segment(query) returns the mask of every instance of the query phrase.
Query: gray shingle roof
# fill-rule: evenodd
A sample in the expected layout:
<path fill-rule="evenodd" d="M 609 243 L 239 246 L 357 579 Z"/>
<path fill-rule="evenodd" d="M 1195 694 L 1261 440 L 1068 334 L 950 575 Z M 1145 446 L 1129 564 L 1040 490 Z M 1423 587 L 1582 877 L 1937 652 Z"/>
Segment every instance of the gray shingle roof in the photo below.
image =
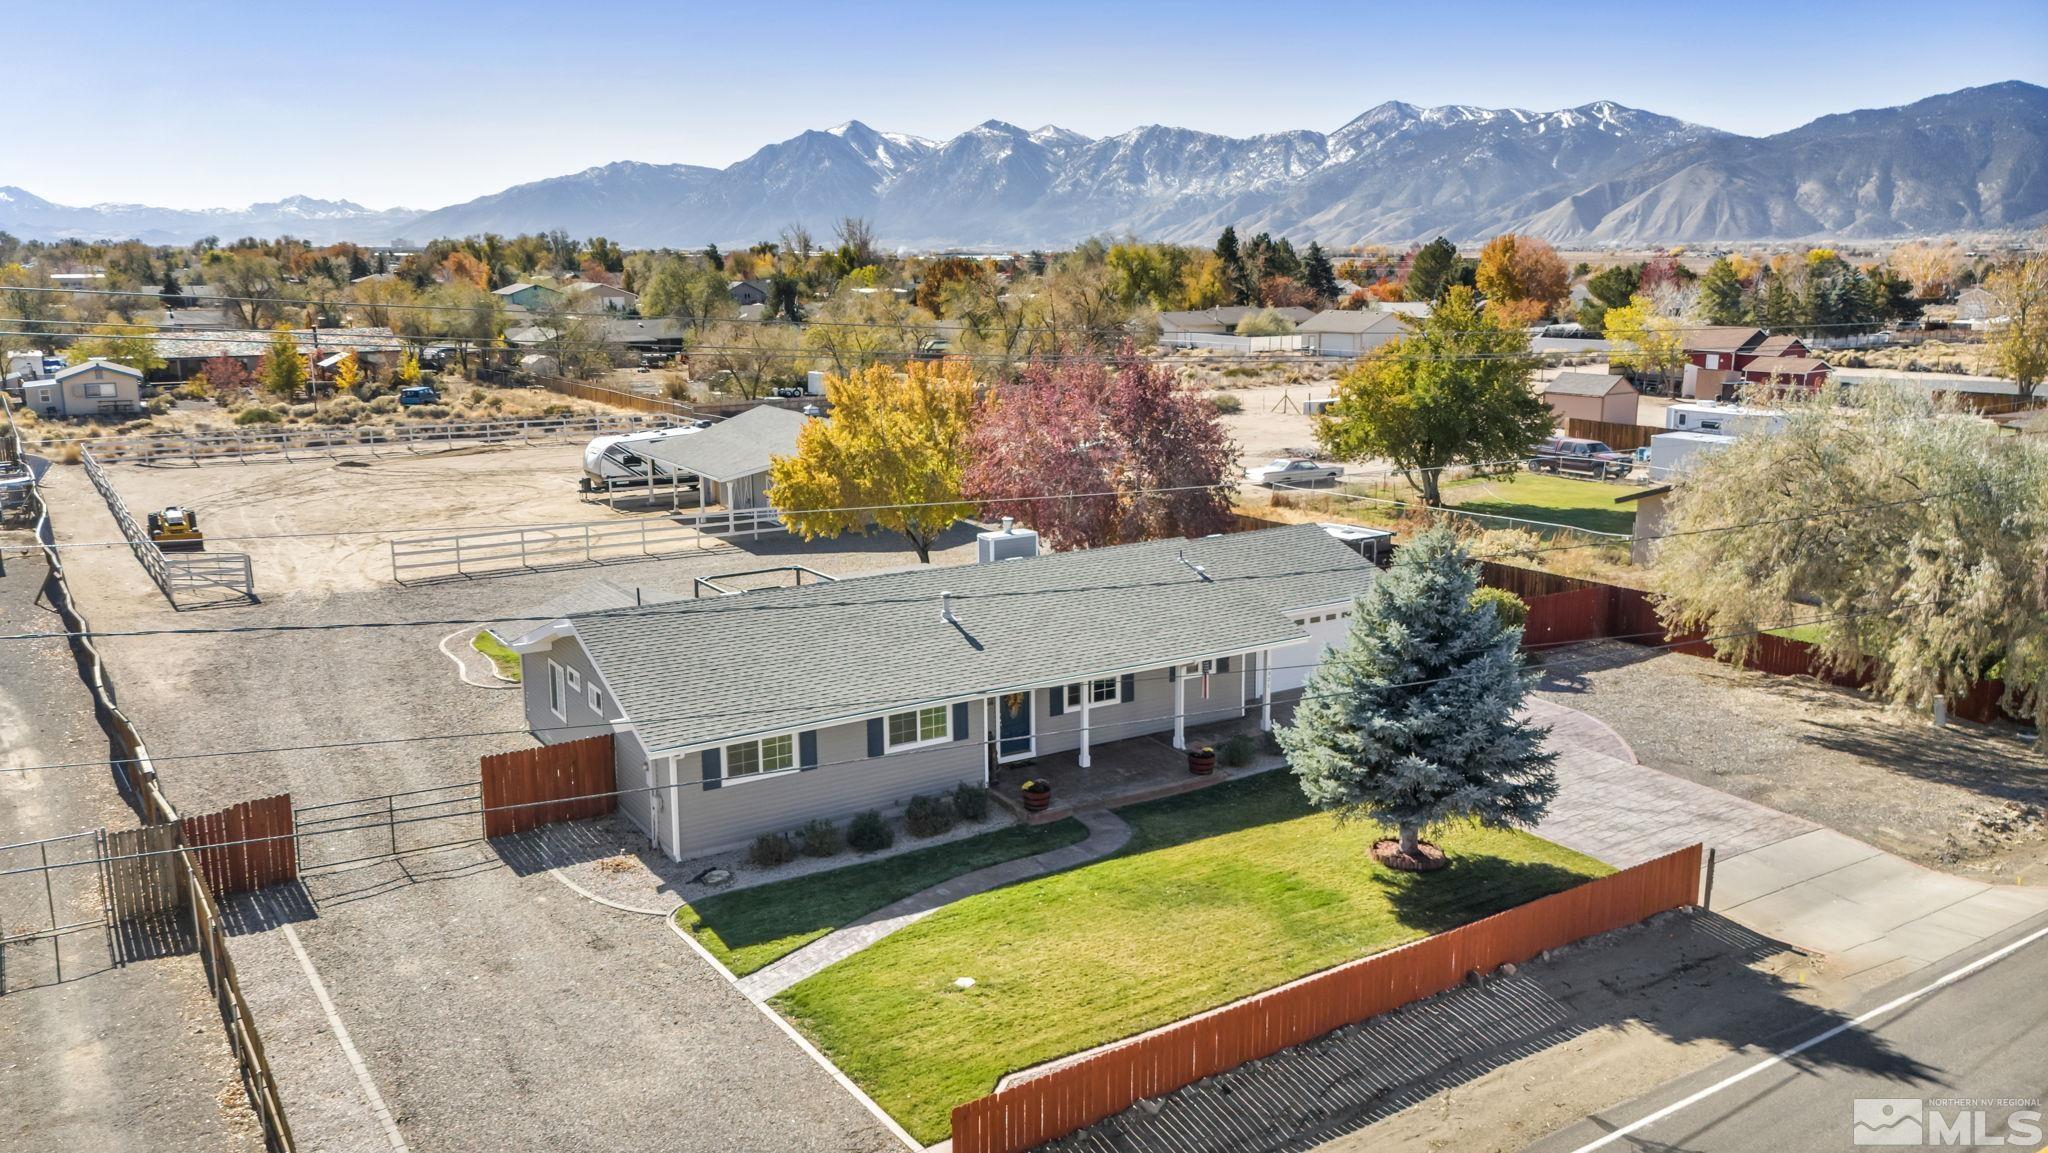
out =
<path fill-rule="evenodd" d="M 1315 525 L 1298 525 L 1188 541 L 1165 540 L 978 565 L 934 568 L 569 618 L 585 649 L 651 752 L 841 722 L 915 705 L 1107 676 L 1303 640 L 1288 612 L 1346 601 L 1369 590 L 1376 568 Z M 941 591 L 952 592 L 957 625 L 941 619 Z M 1208 580 L 1180 561 L 1180 551 L 1206 568 Z"/>
<path fill-rule="evenodd" d="M 1328 333 L 1361 334 L 1380 331 L 1402 334 L 1408 333 L 1411 329 L 1402 317 L 1393 313 L 1367 309 L 1353 310 L 1331 309 L 1319 313 L 1298 325 L 1296 331 L 1300 333 Z"/>
<path fill-rule="evenodd" d="M 773 457 L 794 455 L 799 432 L 808 419 L 800 413 L 770 405 L 763 405 L 733 416 L 697 433 L 650 442 L 640 449 L 645 455 L 669 465 L 722 483 L 767 471 Z"/>
<path fill-rule="evenodd" d="M 1630 387 L 1625 379 L 1618 375 L 1567 372 L 1561 374 L 1546 384 L 1543 390 L 1544 394 L 1590 397 L 1605 397 L 1618 388 L 1626 389 Z"/>

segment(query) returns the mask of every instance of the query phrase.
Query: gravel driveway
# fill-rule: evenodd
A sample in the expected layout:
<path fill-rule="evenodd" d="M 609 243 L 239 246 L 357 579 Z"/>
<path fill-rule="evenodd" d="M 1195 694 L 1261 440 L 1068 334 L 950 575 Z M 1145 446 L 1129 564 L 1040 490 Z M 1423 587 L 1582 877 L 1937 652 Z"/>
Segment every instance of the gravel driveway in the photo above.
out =
<path fill-rule="evenodd" d="M 2048 829 L 2040 815 L 2048 800 L 2048 760 L 2013 727 L 1959 723 L 1937 730 L 1924 718 L 1886 709 L 1860 694 L 1807 679 L 1744 672 L 1714 661 L 1607 641 L 1561 649 L 1552 657 L 1537 694 L 1599 717 L 1621 733 L 1642 763 L 1810 820 L 1933 868 L 1969 875 L 2037 883 L 2048 881 Z"/>

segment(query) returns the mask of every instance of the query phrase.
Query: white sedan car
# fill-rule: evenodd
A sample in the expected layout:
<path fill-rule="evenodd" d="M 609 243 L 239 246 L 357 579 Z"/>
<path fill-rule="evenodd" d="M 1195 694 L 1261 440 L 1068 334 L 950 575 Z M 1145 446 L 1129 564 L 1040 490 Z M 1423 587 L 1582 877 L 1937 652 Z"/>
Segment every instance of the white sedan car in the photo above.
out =
<path fill-rule="evenodd" d="M 1343 473 L 1342 466 L 1322 464 L 1304 458 L 1281 458 L 1271 461 L 1267 465 L 1246 469 L 1246 477 L 1251 483 L 1263 485 L 1297 485 L 1330 482 L 1340 479 Z"/>

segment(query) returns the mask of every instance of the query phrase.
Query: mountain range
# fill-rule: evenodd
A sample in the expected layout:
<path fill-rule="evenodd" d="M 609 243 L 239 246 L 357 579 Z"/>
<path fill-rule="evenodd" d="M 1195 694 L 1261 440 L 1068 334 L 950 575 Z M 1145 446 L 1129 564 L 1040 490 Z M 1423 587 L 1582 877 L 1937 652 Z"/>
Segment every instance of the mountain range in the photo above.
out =
<path fill-rule="evenodd" d="M 1062 246 L 1095 234 L 1208 244 L 1224 225 L 1331 244 L 1404 243 L 1443 234 L 1464 241 L 1516 230 L 1577 246 L 1848 238 L 2021 228 L 2048 223 L 2048 89 L 2015 81 L 1930 97 L 1904 106 L 1830 115 L 1776 136 L 1746 137 L 1606 101 L 1551 112 L 1382 103 L 1328 134 L 1300 129 L 1239 138 L 1155 124 L 1098 140 L 1051 125 L 1031 131 L 992 119 L 943 142 L 873 129 L 856 121 L 771 144 L 727 168 L 621 161 L 424 212 L 297 197 L 237 210 L 173 210 L 126 204 L 62 207 L 14 187 L 0 188 L 0 229 L 25 237 L 137 238 L 158 243 L 288 233 L 316 242 L 423 242 L 434 237 L 563 229 L 636 247 L 752 244 L 798 221 L 822 237 L 841 216 L 867 217 L 884 242 L 915 248 L 1013 249 Z"/>

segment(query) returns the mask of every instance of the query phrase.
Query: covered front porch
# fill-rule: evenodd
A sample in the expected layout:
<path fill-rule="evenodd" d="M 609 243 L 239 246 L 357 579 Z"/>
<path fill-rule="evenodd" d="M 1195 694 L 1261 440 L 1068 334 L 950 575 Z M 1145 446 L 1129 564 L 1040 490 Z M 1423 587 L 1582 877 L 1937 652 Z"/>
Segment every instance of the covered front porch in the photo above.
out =
<path fill-rule="evenodd" d="M 1185 748 L 1175 748 L 1173 730 L 1093 744 L 1085 758 L 1080 750 L 1047 753 L 1029 760 L 997 764 L 991 767 L 990 784 L 995 799 L 1033 824 L 1057 820 L 1083 809 L 1114 807 L 1200 789 L 1225 781 L 1285 767 L 1284 758 L 1273 748 L 1268 730 L 1261 729 L 1262 711 L 1255 700 L 1244 716 L 1184 727 Z M 1044 780 L 1052 785 L 1051 804 L 1043 812 L 1025 812 L 1019 788 L 1028 779 Z M 1190 772 L 1187 750 L 1208 746 L 1219 750 L 1215 769 L 1204 777 Z M 1290 723 L 1298 691 L 1275 695 L 1270 706 L 1270 724 L 1276 726 Z M 1248 759 L 1242 764 L 1226 764 L 1225 749 L 1239 735 L 1251 746 Z"/>

